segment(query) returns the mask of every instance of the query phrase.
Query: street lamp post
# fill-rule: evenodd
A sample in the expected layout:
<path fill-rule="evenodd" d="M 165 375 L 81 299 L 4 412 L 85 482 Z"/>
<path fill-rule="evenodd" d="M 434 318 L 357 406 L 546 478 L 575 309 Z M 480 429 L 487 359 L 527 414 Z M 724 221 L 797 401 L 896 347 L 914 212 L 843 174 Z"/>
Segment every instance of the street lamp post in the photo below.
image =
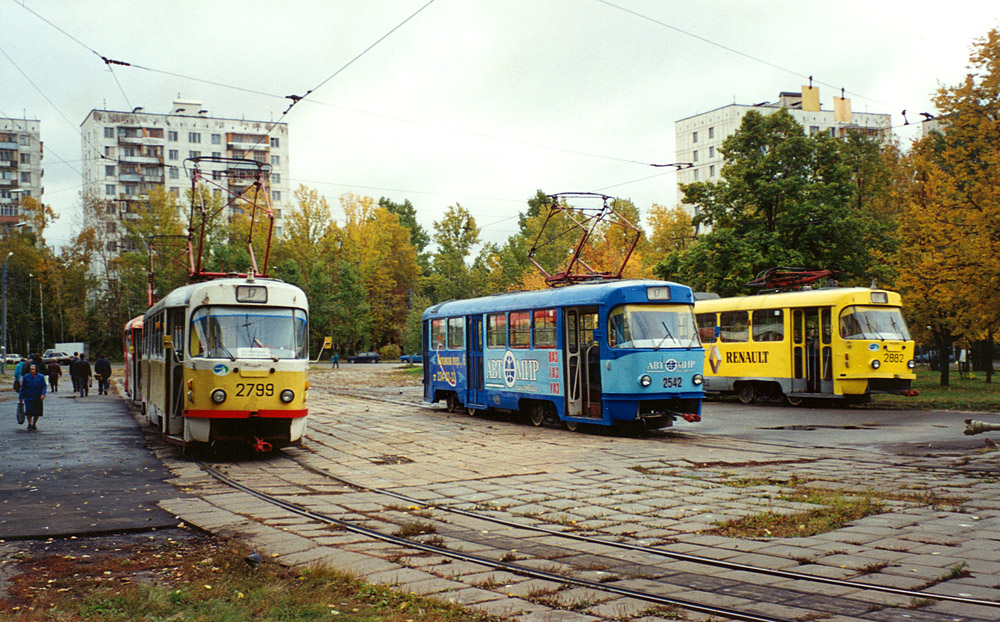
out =
<path fill-rule="evenodd" d="M 5 375 L 5 367 L 8 350 L 7 347 L 7 327 L 6 323 L 7 313 L 7 260 L 14 254 L 11 250 L 4 258 L 2 264 L 2 295 L 2 310 L 0 310 L 0 346 L 2 346 L 3 354 L 2 359 L 0 359 L 0 374 Z"/>

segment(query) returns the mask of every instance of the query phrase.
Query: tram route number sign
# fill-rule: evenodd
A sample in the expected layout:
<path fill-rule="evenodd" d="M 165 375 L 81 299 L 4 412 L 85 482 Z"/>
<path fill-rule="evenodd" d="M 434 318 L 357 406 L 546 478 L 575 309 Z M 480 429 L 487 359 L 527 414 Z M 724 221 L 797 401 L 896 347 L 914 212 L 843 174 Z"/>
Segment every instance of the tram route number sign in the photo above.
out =
<path fill-rule="evenodd" d="M 263 397 L 267 396 L 269 397 L 274 395 L 274 385 L 270 383 L 239 383 L 235 386 L 237 387 L 236 397 L 248 397 L 252 396 Z"/>

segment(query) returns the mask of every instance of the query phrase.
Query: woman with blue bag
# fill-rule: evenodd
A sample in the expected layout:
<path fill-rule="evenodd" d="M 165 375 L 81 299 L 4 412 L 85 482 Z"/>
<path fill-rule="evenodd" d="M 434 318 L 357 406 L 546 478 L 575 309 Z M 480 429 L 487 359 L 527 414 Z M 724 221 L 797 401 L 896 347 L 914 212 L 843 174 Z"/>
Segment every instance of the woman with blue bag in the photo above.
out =
<path fill-rule="evenodd" d="M 39 374 L 36 364 L 30 364 L 29 372 L 21 377 L 21 385 L 19 393 L 19 404 L 24 404 L 24 413 L 28 423 L 27 430 L 37 430 L 37 421 L 43 414 L 43 403 L 46 393 L 47 386 L 45 376 Z"/>

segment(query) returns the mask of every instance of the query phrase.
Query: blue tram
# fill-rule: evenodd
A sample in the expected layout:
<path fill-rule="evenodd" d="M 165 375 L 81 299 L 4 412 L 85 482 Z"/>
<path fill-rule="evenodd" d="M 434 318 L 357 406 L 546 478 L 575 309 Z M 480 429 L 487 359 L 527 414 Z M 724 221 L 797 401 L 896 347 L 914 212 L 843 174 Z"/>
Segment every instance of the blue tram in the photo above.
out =
<path fill-rule="evenodd" d="M 689 287 L 659 280 L 591 281 L 559 289 L 510 293 L 438 304 L 423 313 L 424 401 L 446 403 L 450 411 L 466 410 L 470 416 L 488 409 L 525 413 L 536 426 L 548 421 L 560 421 L 572 431 L 580 424 L 612 425 L 626 422 L 651 428 L 669 427 L 678 416 L 689 422 L 699 421 L 703 394 L 703 351 L 693 313 L 693 294 Z"/>

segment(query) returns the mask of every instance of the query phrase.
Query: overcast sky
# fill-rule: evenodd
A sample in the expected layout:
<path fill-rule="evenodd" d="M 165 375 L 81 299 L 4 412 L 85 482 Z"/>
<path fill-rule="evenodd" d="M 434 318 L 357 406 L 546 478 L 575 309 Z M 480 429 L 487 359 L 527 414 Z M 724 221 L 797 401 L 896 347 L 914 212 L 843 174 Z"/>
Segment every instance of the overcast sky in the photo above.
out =
<path fill-rule="evenodd" d="M 674 121 L 729 104 L 775 101 L 780 91 L 799 89 L 812 74 L 825 110 L 843 87 L 857 112 L 889 113 L 905 145 L 913 138 L 912 127 L 903 127 L 902 109 L 911 121 L 933 108 L 931 97 L 938 86 L 955 84 L 965 75 L 971 43 L 1000 24 L 1000 3 L 992 1 L 910 2 L 767 0 L 680 2 L 661 0 L 444 0 L 188 1 L 0 0 L 0 116 L 40 119 L 45 151 L 45 200 L 62 216 L 49 235 L 49 244 L 64 245 L 78 229 L 81 158 L 80 125 L 91 109 L 129 110 L 140 105 L 149 113 L 168 113 L 174 97 L 201 100 L 211 116 L 277 121 L 291 102 L 282 97 L 318 88 L 288 112 L 291 180 L 325 194 L 341 220 L 338 198 L 343 192 L 411 201 L 428 232 L 449 206 L 461 203 L 477 219 L 486 241 L 502 242 L 516 230 L 517 216 L 534 192 L 599 192 L 632 199 L 645 215 L 652 204 L 675 205 L 675 175 L 648 164 L 674 162 Z M 112 74 L 100 56 L 147 68 L 115 66 Z"/>

